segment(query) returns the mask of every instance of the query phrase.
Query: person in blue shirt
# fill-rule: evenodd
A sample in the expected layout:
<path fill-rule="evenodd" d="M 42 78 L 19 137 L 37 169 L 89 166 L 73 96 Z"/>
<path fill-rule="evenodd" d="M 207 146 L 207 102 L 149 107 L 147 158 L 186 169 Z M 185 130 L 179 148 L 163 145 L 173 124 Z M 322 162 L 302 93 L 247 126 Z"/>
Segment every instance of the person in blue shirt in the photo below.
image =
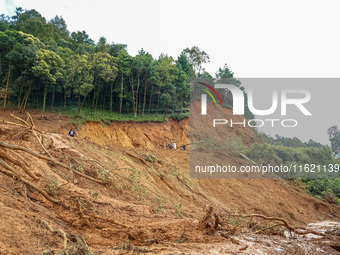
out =
<path fill-rule="evenodd" d="M 75 131 L 72 129 L 70 129 L 69 134 L 72 138 L 73 137 L 75 136 Z"/>

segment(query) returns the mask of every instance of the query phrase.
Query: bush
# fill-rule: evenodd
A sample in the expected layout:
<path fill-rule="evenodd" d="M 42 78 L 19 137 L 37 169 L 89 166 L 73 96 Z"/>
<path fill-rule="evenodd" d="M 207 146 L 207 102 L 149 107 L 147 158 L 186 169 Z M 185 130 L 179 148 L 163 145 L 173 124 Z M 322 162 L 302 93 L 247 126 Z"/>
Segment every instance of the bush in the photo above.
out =
<path fill-rule="evenodd" d="M 253 160 L 257 163 L 260 164 L 264 164 L 268 165 L 269 164 L 274 165 L 281 164 L 282 160 L 277 156 L 273 147 L 274 146 L 272 146 L 266 143 L 262 144 L 257 143 L 252 146 L 250 150 L 246 151 L 246 156 Z"/>

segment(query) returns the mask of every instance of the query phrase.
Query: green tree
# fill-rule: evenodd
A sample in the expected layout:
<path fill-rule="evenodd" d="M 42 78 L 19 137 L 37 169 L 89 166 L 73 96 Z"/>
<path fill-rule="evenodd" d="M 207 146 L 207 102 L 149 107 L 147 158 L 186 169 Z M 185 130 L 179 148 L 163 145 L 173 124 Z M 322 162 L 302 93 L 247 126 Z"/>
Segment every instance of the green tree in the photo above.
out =
<path fill-rule="evenodd" d="M 63 40 L 70 40 L 70 32 L 68 31 L 66 23 L 64 19 L 60 16 L 55 16 L 54 18 L 50 20 L 49 24 L 52 26 L 52 30 L 53 38 L 58 41 L 62 39 Z"/>
<path fill-rule="evenodd" d="M 133 108 L 135 119 L 137 116 L 138 107 L 139 101 L 139 92 L 141 84 L 141 83 L 149 77 L 149 70 L 152 60 L 152 56 L 148 53 L 142 49 L 138 52 L 140 53 L 132 59 L 131 66 L 130 81 L 132 94 Z M 146 96 L 146 92 L 144 89 L 144 96 Z M 135 81 L 137 82 L 136 87 L 135 85 Z"/>
<path fill-rule="evenodd" d="M 96 46 L 96 51 L 98 52 L 109 53 L 110 49 L 110 45 L 107 44 L 107 41 L 105 37 L 100 37 Z"/>
<path fill-rule="evenodd" d="M 36 55 L 36 59 L 32 68 L 34 75 L 42 80 L 44 84 L 44 90 L 43 107 L 42 111 L 45 111 L 46 100 L 47 96 L 48 85 L 52 86 L 53 93 L 52 98 L 52 108 L 54 100 L 55 92 L 55 86 L 57 79 L 61 77 L 62 73 L 62 69 L 64 64 L 63 60 L 55 52 L 48 50 L 40 49 Z"/>
<path fill-rule="evenodd" d="M 24 40 L 23 53 L 22 69 L 18 78 L 19 83 L 18 104 L 18 108 L 20 112 L 25 110 L 30 94 L 35 82 L 35 77 L 32 68 L 36 59 L 37 54 L 39 49 L 44 47 L 44 44 L 37 38 L 30 34 L 27 34 L 20 31 L 19 33 L 23 36 Z M 23 91 L 25 92 L 22 101 L 21 99 Z M 38 90 L 39 92 L 39 87 Z"/>
<path fill-rule="evenodd" d="M 65 64 L 63 71 L 62 77 L 59 79 L 62 80 L 63 98 L 63 104 L 64 108 L 66 108 L 67 98 L 71 96 L 72 88 L 73 87 L 72 80 L 72 74 L 70 71 L 72 67 L 71 65 L 74 57 L 74 53 L 70 48 L 58 46 L 58 55 L 61 57 Z"/>
<path fill-rule="evenodd" d="M 197 76 L 200 74 L 201 74 L 202 68 L 202 64 L 211 62 L 210 61 L 210 58 L 208 54 L 204 51 L 201 51 L 198 46 L 194 46 L 191 48 L 187 48 L 182 51 L 183 52 L 181 53 L 185 55 L 192 66 L 194 71 Z"/>
<path fill-rule="evenodd" d="M 156 63 L 156 65 L 154 68 L 154 80 L 157 87 L 157 98 L 156 112 L 158 112 L 161 95 L 161 91 L 164 86 L 168 85 L 168 86 L 172 85 L 172 84 L 176 77 L 175 74 L 176 70 L 176 66 L 172 57 L 170 57 L 167 55 L 161 54 L 159 58 Z M 172 91 L 173 91 L 172 88 L 167 90 Z M 168 100 L 169 96 L 167 96 Z"/>
<path fill-rule="evenodd" d="M 234 77 L 234 72 L 232 72 L 228 67 L 226 63 L 223 68 L 219 68 L 219 69 L 216 74 L 216 78 L 221 79 L 233 79 Z"/>
<path fill-rule="evenodd" d="M 118 61 L 118 59 L 117 58 L 112 56 L 107 53 L 99 52 L 98 52 L 94 55 L 93 59 L 94 81 L 95 86 L 94 87 L 94 93 L 92 106 L 92 110 L 95 111 L 98 103 L 98 99 L 101 91 L 104 85 L 110 83 L 110 90 L 111 94 L 110 99 L 110 111 L 112 114 L 112 102 L 113 82 L 118 74 L 118 70 L 116 66 Z"/>
<path fill-rule="evenodd" d="M 9 27 L 10 17 L 3 15 L 5 14 L 0 14 L 0 31 L 4 31 L 8 29 L 9 29 Z"/>
<path fill-rule="evenodd" d="M 123 49 L 125 49 L 126 51 L 127 45 L 125 44 L 116 44 L 112 43 L 109 47 L 109 54 L 113 56 L 118 57 L 119 52 Z"/>
<path fill-rule="evenodd" d="M 5 78 L 5 87 L 2 94 L 4 100 L 3 109 L 7 108 L 6 107 L 7 100 L 10 87 L 10 82 L 12 78 L 12 73 L 15 66 L 19 64 L 22 60 L 22 49 L 24 42 L 24 38 L 19 32 L 6 30 L 5 32 L 0 32 L 0 54 L 1 58 L 0 60 L 0 64 L 1 76 L 6 66 L 7 70 Z"/>
<path fill-rule="evenodd" d="M 118 56 L 118 68 L 120 75 L 121 79 L 120 96 L 120 109 L 119 107 L 120 119 L 121 117 L 122 107 L 123 103 L 124 91 L 124 76 L 128 76 L 130 73 L 131 72 L 130 67 L 131 58 L 130 56 L 125 49 L 126 48 L 123 48 L 119 51 Z"/>
<path fill-rule="evenodd" d="M 21 10 L 17 8 L 17 14 L 14 18 L 14 22 L 13 27 L 16 30 L 21 31 L 25 33 L 31 34 L 36 37 L 40 38 L 42 40 L 47 40 L 50 36 L 52 28 L 47 24 L 46 20 L 40 13 L 33 9 L 22 12 L 22 8 Z"/>
<path fill-rule="evenodd" d="M 340 153 L 340 131 L 336 125 L 335 125 L 331 127 L 327 130 L 327 131 L 329 138 L 329 139 L 331 143 L 331 147 L 334 154 L 336 154 Z"/>
<path fill-rule="evenodd" d="M 70 81 L 73 85 L 73 91 L 76 96 L 78 100 L 78 114 L 80 114 L 80 111 L 83 106 L 87 96 L 92 91 L 94 87 L 93 82 L 94 78 L 92 72 L 92 64 L 89 59 L 89 56 L 86 52 L 81 55 L 75 55 L 71 62 L 70 67 Z M 81 96 L 83 96 L 83 100 L 81 103 Z"/>
<path fill-rule="evenodd" d="M 191 65 L 188 60 L 184 54 L 181 54 L 176 61 L 176 65 L 178 69 L 178 72 L 177 77 L 175 81 L 176 92 L 180 103 L 181 112 L 183 112 L 183 106 L 186 101 L 188 101 L 190 92 L 190 82 L 191 80 L 194 76 L 195 75 Z"/>

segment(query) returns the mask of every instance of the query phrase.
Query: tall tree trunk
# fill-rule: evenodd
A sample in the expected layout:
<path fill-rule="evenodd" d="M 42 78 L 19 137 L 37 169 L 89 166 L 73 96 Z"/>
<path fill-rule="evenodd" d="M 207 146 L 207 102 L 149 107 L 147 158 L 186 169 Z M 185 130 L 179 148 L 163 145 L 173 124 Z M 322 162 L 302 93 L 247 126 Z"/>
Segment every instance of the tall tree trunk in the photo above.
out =
<path fill-rule="evenodd" d="M 85 102 L 87 96 L 84 96 L 84 98 L 81 104 L 81 107 L 79 108 L 83 108 L 83 106 Z"/>
<path fill-rule="evenodd" d="M 157 104 L 156 109 L 156 113 L 158 113 L 160 98 L 161 93 L 160 95 L 161 87 L 159 87 L 158 96 Z"/>
<path fill-rule="evenodd" d="M 11 68 L 12 70 L 11 63 L 11 59 L 9 62 L 9 66 L 6 82 L 5 93 L 4 97 L 4 101 L 3 110 L 5 110 L 7 101 L 8 92 L 8 88 L 11 74 Z"/>
<path fill-rule="evenodd" d="M 133 105 L 133 112 L 135 108 L 135 96 L 134 83 L 133 72 L 131 72 L 131 77 L 130 81 L 132 93 Z"/>
<path fill-rule="evenodd" d="M 139 95 L 140 79 L 140 73 L 138 73 L 137 76 L 137 86 L 136 95 L 135 110 L 134 108 L 135 114 L 135 119 L 137 115 L 138 103 Z"/>
<path fill-rule="evenodd" d="M 27 104 L 27 103 L 30 92 L 33 85 L 33 81 L 31 85 L 30 85 L 28 90 L 25 95 L 20 108 L 19 110 L 20 114 L 23 110 L 24 112 Z"/>
<path fill-rule="evenodd" d="M 51 111 L 53 111 L 54 104 L 55 92 L 55 84 L 53 87 L 52 100 L 51 107 Z"/>
<path fill-rule="evenodd" d="M 95 110 L 95 106 L 96 96 L 96 89 L 94 89 L 93 92 L 92 107 L 92 112 L 96 111 Z"/>
<path fill-rule="evenodd" d="M 64 106 L 63 104 L 65 110 L 66 107 L 67 93 L 67 91 L 65 87 L 64 88 Z"/>
<path fill-rule="evenodd" d="M 110 85 L 110 113 L 112 116 L 112 109 L 113 97 L 112 99 L 113 95 L 113 82 L 111 82 Z"/>
<path fill-rule="evenodd" d="M 44 84 L 44 92 L 43 103 L 43 107 L 42 112 L 45 112 L 46 101 L 47 95 L 47 86 L 45 82 Z"/>
<path fill-rule="evenodd" d="M 142 120 L 144 116 L 144 112 L 146 103 L 146 89 L 147 87 L 145 82 L 144 95 L 143 103 L 142 114 Z"/>
<path fill-rule="evenodd" d="M 150 114 L 150 111 L 152 103 L 153 90 L 152 88 L 149 102 L 149 105 L 148 114 Z"/>
<path fill-rule="evenodd" d="M 123 77 L 124 79 L 123 74 L 122 72 L 121 77 L 121 86 L 120 101 L 120 119 L 121 117 L 122 108 L 123 96 Z"/>
<path fill-rule="evenodd" d="M 99 97 L 100 93 L 100 90 L 99 90 L 96 97 L 95 107 L 94 110 L 96 111 L 98 104 Z"/>
<path fill-rule="evenodd" d="M 21 103 L 22 91 L 23 84 L 21 83 L 20 82 L 20 87 L 18 95 L 18 104 L 17 108 L 19 111 Z"/>
<path fill-rule="evenodd" d="M 78 115 L 80 115 L 80 107 L 81 109 L 80 96 L 81 96 L 79 92 L 78 97 Z"/>
<path fill-rule="evenodd" d="M 142 99 L 141 101 L 142 95 L 140 92 L 139 95 L 137 107 L 137 114 L 141 114 L 141 105 Z"/>

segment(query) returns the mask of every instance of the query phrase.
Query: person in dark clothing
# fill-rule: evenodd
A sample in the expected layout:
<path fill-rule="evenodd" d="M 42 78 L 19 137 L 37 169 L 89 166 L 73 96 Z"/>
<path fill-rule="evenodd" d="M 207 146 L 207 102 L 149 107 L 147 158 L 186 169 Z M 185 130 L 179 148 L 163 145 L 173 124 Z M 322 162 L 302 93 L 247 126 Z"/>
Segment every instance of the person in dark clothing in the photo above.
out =
<path fill-rule="evenodd" d="M 169 149 L 173 150 L 172 149 L 173 147 L 172 146 L 169 142 L 168 145 Z"/>
<path fill-rule="evenodd" d="M 186 145 L 183 145 L 182 147 L 184 152 L 186 149 Z"/>
<path fill-rule="evenodd" d="M 69 134 L 72 138 L 73 137 L 75 136 L 75 131 L 72 129 L 70 129 Z"/>

